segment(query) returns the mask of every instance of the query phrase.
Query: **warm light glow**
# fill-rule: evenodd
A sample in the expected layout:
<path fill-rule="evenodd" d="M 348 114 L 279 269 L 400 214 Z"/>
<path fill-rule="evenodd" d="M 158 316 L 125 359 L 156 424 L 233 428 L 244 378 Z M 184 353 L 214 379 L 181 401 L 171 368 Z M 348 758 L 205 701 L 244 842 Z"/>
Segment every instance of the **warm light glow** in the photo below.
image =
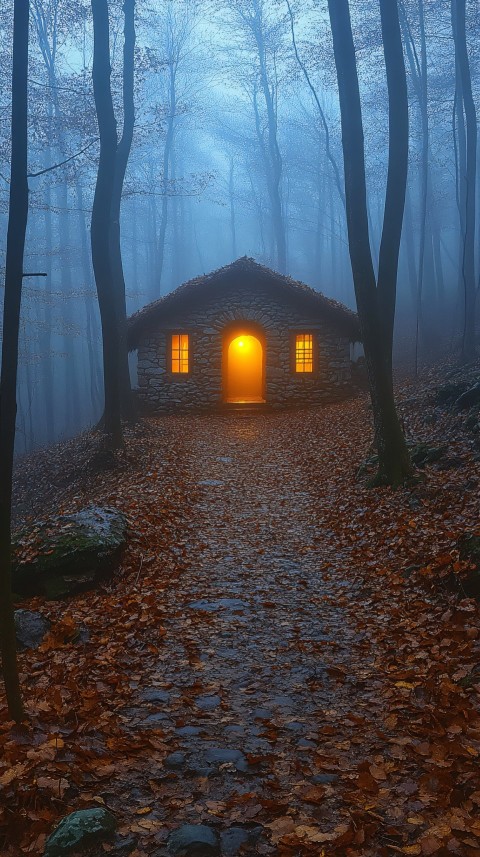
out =
<path fill-rule="evenodd" d="M 185 374 L 189 372 L 189 334 L 173 334 L 171 342 L 171 369 L 172 373 L 176 373 Z"/>
<path fill-rule="evenodd" d="M 313 373 L 313 334 L 296 334 L 295 353 L 295 369 L 297 373 Z"/>
<path fill-rule="evenodd" d="M 231 341 L 228 347 L 227 357 L 226 390 L 226 397 L 229 402 L 242 403 L 263 402 L 263 347 L 258 338 L 249 334 L 238 336 Z"/>

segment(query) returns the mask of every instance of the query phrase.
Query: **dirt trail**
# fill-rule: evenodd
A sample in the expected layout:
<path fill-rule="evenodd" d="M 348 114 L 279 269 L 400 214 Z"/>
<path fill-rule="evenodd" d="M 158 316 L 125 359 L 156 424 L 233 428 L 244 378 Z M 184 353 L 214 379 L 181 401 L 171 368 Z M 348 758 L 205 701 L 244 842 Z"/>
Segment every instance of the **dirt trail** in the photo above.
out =
<path fill-rule="evenodd" d="M 465 770 L 466 745 L 456 748 L 439 720 L 450 687 L 455 697 L 456 687 L 447 677 L 455 671 L 454 639 L 463 633 L 458 623 L 445 632 L 452 645 L 437 663 L 438 621 L 445 608 L 418 589 L 406 595 L 401 577 L 392 573 L 399 560 L 398 543 L 406 515 L 413 521 L 407 493 L 398 495 L 398 511 L 388 520 L 383 503 L 392 503 L 391 491 L 376 498 L 355 483 L 350 446 L 336 429 L 342 406 L 333 406 L 310 423 L 308 413 L 196 419 L 194 431 L 184 431 L 183 465 L 196 501 L 186 508 L 185 542 L 178 548 L 182 572 L 169 590 L 164 657 L 152 684 L 171 685 L 167 712 L 153 714 L 153 722 L 165 728 L 173 751 L 179 753 L 171 783 L 184 821 L 254 825 L 273 824 L 273 842 L 263 835 L 248 853 L 318 853 L 321 845 L 333 854 L 349 847 L 366 855 L 388 853 L 434 828 L 446 809 L 443 802 Z M 469 728 L 463 712 L 461 728 L 451 713 L 453 732 Z M 408 816 L 416 818 L 420 831 L 405 821 Z M 444 740 L 445 748 L 427 741 Z"/>
<path fill-rule="evenodd" d="M 401 570 L 449 551 L 456 533 L 476 520 L 478 506 L 461 473 L 454 479 L 432 469 L 419 489 L 368 491 L 354 476 L 369 439 L 364 404 L 358 400 L 310 412 L 159 418 L 129 441 L 129 456 L 122 473 L 96 476 L 65 493 L 64 507 L 94 496 L 127 510 L 133 528 L 123 578 L 105 592 L 78 598 L 71 606 L 76 620 L 89 626 L 90 639 L 81 651 L 72 644 L 22 656 L 30 674 L 29 705 L 39 719 L 31 739 L 36 746 L 65 725 L 65 748 L 45 768 L 50 777 L 59 769 L 65 779 L 65 799 L 52 802 L 56 818 L 99 797 L 119 815 L 122 834 L 138 836 L 137 854 L 162 857 L 169 832 L 183 823 L 208 824 L 222 835 L 223 854 L 382 856 L 395 854 L 480 856 L 480 826 L 476 819 L 480 803 L 478 689 L 474 675 L 478 661 L 479 620 L 476 605 L 427 588 L 419 575 L 404 575 Z M 37 814 L 41 805 L 35 755 L 26 764 Z M 51 829 L 47 807 L 35 830 Z M 23 739 L 11 762 L 29 745 Z"/>

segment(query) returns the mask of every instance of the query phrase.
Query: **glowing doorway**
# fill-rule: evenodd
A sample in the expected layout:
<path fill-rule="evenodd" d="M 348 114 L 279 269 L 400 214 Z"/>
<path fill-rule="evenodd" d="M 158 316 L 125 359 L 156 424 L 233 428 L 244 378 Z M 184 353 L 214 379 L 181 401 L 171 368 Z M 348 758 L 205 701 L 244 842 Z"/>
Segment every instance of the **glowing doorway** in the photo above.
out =
<path fill-rule="evenodd" d="M 243 334 L 237 336 L 230 341 L 227 352 L 226 390 L 226 401 L 232 403 L 264 403 L 263 388 L 263 346 L 258 338 L 250 334 Z"/>

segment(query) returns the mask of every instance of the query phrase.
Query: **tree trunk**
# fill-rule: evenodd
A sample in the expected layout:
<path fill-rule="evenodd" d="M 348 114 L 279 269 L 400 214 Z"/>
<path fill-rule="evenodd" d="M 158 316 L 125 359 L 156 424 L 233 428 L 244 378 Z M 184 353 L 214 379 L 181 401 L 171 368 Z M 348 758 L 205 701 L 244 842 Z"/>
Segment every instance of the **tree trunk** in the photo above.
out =
<path fill-rule="evenodd" d="M 358 311 L 362 332 L 369 379 L 379 463 L 377 481 L 397 485 L 410 474 L 410 464 L 405 440 L 395 408 L 391 364 L 393 322 L 392 315 L 395 305 L 396 269 L 403 211 L 402 191 L 405 169 L 404 161 L 405 131 L 408 145 L 408 120 L 405 128 L 405 104 L 395 103 L 401 118 L 390 117 L 390 131 L 396 128 L 402 140 L 390 141 L 390 156 L 399 160 L 389 165 L 385 210 L 394 220 L 393 226 L 385 224 L 382 237 L 382 279 L 377 290 L 369 237 L 366 186 L 363 123 L 355 52 L 348 0 L 328 0 L 339 91 L 344 161 L 346 207 L 349 247 Z M 390 105 L 403 96 L 403 76 L 406 70 L 396 68 L 401 54 L 401 65 L 403 61 L 397 4 L 381 0 L 382 28 Z M 388 251 L 394 255 L 393 264 L 384 258 Z M 395 207 L 395 194 L 401 194 L 399 198 Z"/>
<path fill-rule="evenodd" d="M 100 339 L 98 328 L 98 324 L 95 313 L 94 300 L 90 293 L 93 282 L 91 270 L 91 260 L 88 245 L 88 231 L 82 187 L 79 177 L 77 175 L 76 184 L 76 192 L 78 207 L 78 227 L 81 243 L 81 267 L 84 286 L 86 291 L 85 300 L 86 334 L 89 374 L 90 400 L 92 412 L 97 415 L 101 407 L 101 368 L 97 343 Z"/>
<path fill-rule="evenodd" d="M 110 248 L 115 289 L 117 320 L 118 320 L 120 341 L 119 358 L 120 390 L 122 414 L 125 419 L 133 420 L 135 415 L 131 386 L 128 360 L 125 280 L 122 260 L 120 219 L 121 215 L 121 204 L 124 181 L 133 138 L 135 118 L 134 105 L 134 59 L 135 37 L 135 0 L 124 0 L 123 99 L 123 125 L 122 136 L 117 148 L 111 215 Z"/>
<path fill-rule="evenodd" d="M 389 146 L 387 183 L 382 233 L 379 256 L 378 281 L 378 301 L 390 371 L 392 366 L 392 354 L 399 256 L 405 206 L 408 169 L 409 121 L 407 84 L 400 27 L 396 3 L 381 1 L 380 7 L 389 101 Z"/>
<path fill-rule="evenodd" d="M 68 434 L 74 434 L 80 430 L 82 415 L 80 385 L 78 375 L 79 361 L 75 354 L 76 348 L 76 338 L 74 333 L 69 333 L 70 325 L 75 322 L 76 308 L 72 301 L 78 300 L 72 296 L 72 257 L 68 185 L 64 179 L 59 186 L 59 214 L 58 221 L 61 252 L 61 286 L 64 303 L 64 311 L 63 315 L 66 331 L 63 336 L 63 348 L 66 354 L 64 382 L 65 384 L 64 393 L 62 397 Z"/>
<path fill-rule="evenodd" d="M 264 155 L 267 155 L 267 183 L 270 200 L 273 230 L 275 241 L 279 272 L 286 273 L 287 267 L 287 254 L 286 235 L 282 203 L 281 188 L 283 165 L 282 157 L 278 143 L 277 128 L 277 112 L 274 94 L 274 88 L 270 86 L 266 62 L 266 53 L 263 30 L 263 23 L 259 12 L 251 20 L 251 27 L 258 51 L 260 78 L 260 83 L 265 103 L 267 118 L 267 146 Z"/>
<path fill-rule="evenodd" d="M 418 0 L 418 7 L 420 31 L 420 57 L 419 57 L 409 22 L 402 2 L 401 13 L 402 26 L 405 37 L 406 51 L 415 92 L 419 107 L 421 124 L 420 219 L 416 305 L 415 311 L 416 321 L 415 346 L 415 372 L 418 373 L 418 358 L 420 331 L 424 329 L 422 308 L 424 279 L 425 275 L 425 257 L 429 183 L 429 157 L 430 143 L 429 138 L 428 93 L 428 72 L 424 6 L 423 0 Z"/>
<path fill-rule="evenodd" d="M 11 174 L 7 238 L 3 327 L 2 360 L 0 383 L 0 519 L 0 629 L 3 677 L 9 713 L 17 723 L 24 718 L 17 665 L 14 614 L 11 586 L 11 517 L 13 466 L 15 435 L 19 329 L 25 240 L 28 212 L 27 145 L 28 70 L 29 0 L 14 0 L 12 91 L 15 95 L 12 102 L 11 145 Z"/>
<path fill-rule="evenodd" d="M 476 110 L 472 92 L 471 74 L 466 41 L 466 0 L 452 0 L 451 7 L 453 33 L 455 48 L 456 66 L 458 78 L 457 92 L 461 93 L 465 118 L 466 134 L 466 163 L 465 174 L 460 178 L 465 184 L 465 229 L 463 239 L 462 271 L 464 290 L 464 330 L 462 350 L 463 361 L 472 361 L 475 356 L 475 307 L 476 299 L 475 264 L 476 191 L 477 151 L 478 132 Z"/>
<path fill-rule="evenodd" d="M 171 57 L 169 68 L 169 97 L 167 125 L 167 131 L 165 141 L 163 159 L 162 196 L 162 202 L 160 224 L 157 254 L 157 276 L 159 292 L 161 290 L 164 262 L 165 246 L 168 218 L 169 186 L 169 176 L 170 160 L 174 139 L 174 125 L 176 110 L 176 85 L 175 67 L 173 59 Z"/>
<path fill-rule="evenodd" d="M 113 271 L 109 249 L 109 241 L 117 146 L 117 132 L 111 92 L 110 70 L 108 0 L 91 0 L 94 30 L 93 85 L 96 111 L 100 138 L 100 152 L 91 221 L 91 235 L 92 259 L 98 296 L 102 328 L 105 409 L 104 414 L 104 430 L 114 448 L 122 444 L 119 355 L 120 351 L 120 337 Z"/>

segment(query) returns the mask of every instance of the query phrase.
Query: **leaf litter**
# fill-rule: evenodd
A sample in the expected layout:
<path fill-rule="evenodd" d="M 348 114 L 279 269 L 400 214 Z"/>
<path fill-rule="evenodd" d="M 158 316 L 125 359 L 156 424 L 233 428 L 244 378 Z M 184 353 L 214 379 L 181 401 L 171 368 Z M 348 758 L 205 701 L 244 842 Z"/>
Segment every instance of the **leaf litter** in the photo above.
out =
<path fill-rule="evenodd" d="M 460 464 L 454 471 L 427 465 L 424 481 L 400 490 L 370 490 L 355 475 L 368 450 L 370 417 L 365 397 L 316 409 L 282 413 L 158 416 L 127 430 L 126 446 L 110 469 L 97 466 L 98 439 L 92 432 L 23 460 L 17 479 L 17 519 L 22 525 L 48 513 L 73 512 L 93 501 L 118 507 L 129 517 L 129 544 L 119 575 L 109 584 L 63 603 L 32 599 L 26 605 L 47 615 L 53 626 L 39 649 L 18 655 L 29 720 L 19 728 L 10 723 L 1 700 L 0 851 L 7 857 L 42 853 L 46 837 L 61 817 L 74 810 L 98 804 L 116 813 L 122 835 L 135 834 L 137 857 L 161 851 L 171 830 L 182 824 L 209 824 L 219 831 L 239 825 L 262 833 L 249 852 L 269 855 L 480 855 L 479 615 L 477 603 L 446 583 L 463 569 L 455 544 L 462 532 L 478 533 L 479 464 L 459 416 L 433 405 L 432 393 L 439 376 L 430 372 L 417 387 L 406 378 L 398 386 L 403 421 L 411 440 L 446 443 Z M 88 628 L 88 636 L 78 639 L 78 627 Z"/>

